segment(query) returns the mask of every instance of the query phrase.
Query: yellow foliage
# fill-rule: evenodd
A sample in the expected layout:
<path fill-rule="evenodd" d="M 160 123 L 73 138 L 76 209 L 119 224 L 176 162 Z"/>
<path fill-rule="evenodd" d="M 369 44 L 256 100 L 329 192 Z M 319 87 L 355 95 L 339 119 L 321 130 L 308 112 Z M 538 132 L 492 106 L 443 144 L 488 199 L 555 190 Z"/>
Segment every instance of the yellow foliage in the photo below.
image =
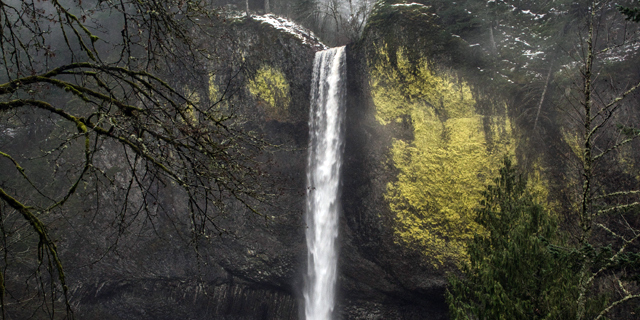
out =
<path fill-rule="evenodd" d="M 622 171 L 630 176 L 634 177 L 636 180 L 640 181 L 640 171 L 635 164 L 634 158 L 632 152 L 631 145 L 626 145 L 621 147 L 617 151 L 617 159 L 619 166 L 622 170 Z"/>
<path fill-rule="evenodd" d="M 230 111 L 229 108 L 229 104 L 227 101 L 228 98 L 223 96 L 223 92 L 221 94 L 216 83 L 215 74 L 211 74 L 209 77 L 209 100 L 212 105 L 210 110 L 216 113 L 220 114 L 224 114 Z"/>
<path fill-rule="evenodd" d="M 620 165 L 620 167 L 623 171 L 625 173 L 631 175 L 637 174 L 637 170 L 635 170 L 634 165 L 633 156 L 630 149 L 622 147 L 620 147 L 617 151 L 617 160 Z"/>
<path fill-rule="evenodd" d="M 391 156 L 398 173 L 397 180 L 388 184 L 385 197 L 396 216 L 395 234 L 404 243 L 416 246 L 427 256 L 434 258 L 433 262 L 436 266 L 448 259 L 460 260 L 466 257 L 466 241 L 476 233 L 484 232 L 474 221 L 474 208 L 479 203 L 484 186 L 496 175 L 505 154 L 513 155 L 515 146 L 511 124 L 506 114 L 486 119 L 475 111 L 475 101 L 471 89 L 466 83 L 448 75 L 437 74 L 425 59 L 416 65 L 410 63 L 400 48 L 397 53 L 397 68 L 389 61 L 388 47 L 380 47 L 377 52 L 379 63 L 370 64 L 372 97 L 376 107 L 376 119 L 383 125 L 409 117 L 413 128 L 413 141 L 395 140 L 392 146 Z M 493 139 L 490 146 L 485 135 L 485 119 L 489 124 L 488 129 Z"/>
<path fill-rule="evenodd" d="M 544 173 L 544 168 L 540 163 L 540 159 L 537 159 L 533 162 L 530 173 L 527 180 L 528 182 L 528 187 L 532 194 L 536 203 L 545 204 L 547 208 L 552 215 L 556 212 L 560 212 L 559 208 L 560 204 L 556 201 L 549 202 L 549 199 L 551 199 L 549 192 L 549 188 L 550 188 L 548 179 L 545 178 Z"/>
<path fill-rule="evenodd" d="M 200 97 L 197 91 L 191 90 L 188 86 L 184 86 L 185 97 L 192 103 L 187 103 L 185 109 L 184 113 L 185 121 L 189 121 L 195 123 L 199 122 L 198 121 L 196 113 L 194 106 L 200 103 Z"/>
<path fill-rule="evenodd" d="M 573 152 L 578 158 L 582 159 L 584 158 L 583 149 L 583 139 L 579 136 L 577 132 L 565 128 L 561 128 L 561 132 L 564 140 Z"/>
<path fill-rule="evenodd" d="M 214 102 L 218 101 L 221 97 L 219 97 L 219 94 L 215 79 L 215 75 L 212 73 L 209 77 L 209 97 L 210 101 Z"/>
<path fill-rule="evenodd" d="M 269 66 L 264 66 L 257 71 L 254 78 L 248 82 L 248 86 L 250 93 L 263 105 L 268 116 L 275 119 L 282 120 L 287 117 L 287 113 L 290 102 L 290 87 L 285 76 L 281 71 Z"/>

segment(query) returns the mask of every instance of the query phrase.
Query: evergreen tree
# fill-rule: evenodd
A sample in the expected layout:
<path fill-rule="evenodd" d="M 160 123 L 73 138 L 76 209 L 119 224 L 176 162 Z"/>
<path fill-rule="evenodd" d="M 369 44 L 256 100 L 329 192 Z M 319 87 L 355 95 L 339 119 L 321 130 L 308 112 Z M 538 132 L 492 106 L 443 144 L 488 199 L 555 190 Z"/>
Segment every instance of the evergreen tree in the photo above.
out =
<path fill-rule="evenodd" d="M 446 295 L 452 319 L 566 319 L 574 317 L 569 308 L 562 307 L 566 300 L 574 301 L 576 278 L 567 257 L 552 244 L 559 240 L 557 224 L 553 216 L 534 200 L 534 196 L 527 186 L 527 180 L 516 172 L 509 159 L 505 159 L 500 175 L 483 193 L 483 199 L 477 212 L 477 221 L 486 231 L 482 234 L 476 235 L 469 245 L 469 259 L 463 266 L 464 277 L 449 277 L 450 288 Z"/>
<path fill-rule="evenodd" d="M 637 176 L 626 180 L 626 161 L 635 161 L 640 134 L 636 121 L 628 119 L 638 110 L 637 97 L 640 81 L 636 72 L 624 72 L 635 65 L 633 58 L 625 54 L 625 50 L 632 53 L 640 43 L 635 36 L 639 31 L 638 26 L 620 21 L 615 1 L 592 1 L 584 20 L 585 29 L 581 38 L 584 47 L 575 51 L 577 69 L 572 70 L 574 82 L 580 86 L 565 86 L 572 98 L 567 100 L 564 110 L 574 109 L 568 113 L 574 119 L 568 119 L 564 139 L 572 150 L 571 165 L 576 169 L 566 175 L 573 180 L 572 191 L 566 192 L 575 205 L 568 218 L 575 225 L 571 235 L 578 241 L 572 245 L 580 265 L 579 272 L 578 298 L 575 302 L 576 320 L 616 318 L 637 319 L 632 310 L 640 297 L 637 274 L 640 263 L 638 256 L 640 245 L 640 227 L 633 219 L 638 216 L 640 205 L 640 181 Z M 607 298 L 597 309 L 590 301 L 597 294 Z M 610 63 L 615 58 L 619 63 Z M 602 37 L 604 32 L 611 36 Z"/>
<path fill-rule="evenodd" d="M 618 6 L 618 10 L 623 14 L 625 15 L 627 20 L 633 21 L 636 22 L 640 22 L 640 7 L 634 7 Z M 640 1 L 636 0 L 637 3 L 640 4 Z"/>

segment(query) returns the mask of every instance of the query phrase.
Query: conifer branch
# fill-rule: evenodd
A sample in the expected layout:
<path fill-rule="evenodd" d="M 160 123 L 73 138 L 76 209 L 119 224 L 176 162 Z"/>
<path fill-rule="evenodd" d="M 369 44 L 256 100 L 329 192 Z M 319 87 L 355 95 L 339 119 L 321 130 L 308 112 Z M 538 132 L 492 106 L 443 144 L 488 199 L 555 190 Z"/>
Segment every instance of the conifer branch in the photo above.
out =
<path fill-rule="evenodd" d="M 625 196 L 637 194 L 640 194 L 640 190 L 631 190 L 629 191 L 623 191 L 615 192 L 599 196 L 597 196 L 593 198 L 595 200 L 612 197 L 621 196 Z"/>
<path fill-rule="evenodd" d="M 603 151 L 595 156 L 594 156 L 593 160 L 595 161 L 612 151 L 613 151 L 631 142 L 637 138 L 639 136 L 634 136 L 636 137 L 626 139 L 617 143 L 613 146 Z"/>
<path fill-rule="evenodd" d="M 613 206 L 606 209 L 600 210 L 596 212 L 595 216 L 599 216 L 605 214 L 610 213 L 614 211 L 630 209 L 631 208 L 640 205 L 640 201 L 636 202 L 634 202 L 629 204 Z"/>
<path fill-rule="evenodd" d="M 597 320 L 601 319 L 614 308 L 619 305 L 629 300 L 634 299 L 640 298 L 640 294 L 637 294 L 633 295 L 627 295 L 621 299 L 616 301 L 612 303 L 599 313 L 597 317 L 593 320 Z"/>

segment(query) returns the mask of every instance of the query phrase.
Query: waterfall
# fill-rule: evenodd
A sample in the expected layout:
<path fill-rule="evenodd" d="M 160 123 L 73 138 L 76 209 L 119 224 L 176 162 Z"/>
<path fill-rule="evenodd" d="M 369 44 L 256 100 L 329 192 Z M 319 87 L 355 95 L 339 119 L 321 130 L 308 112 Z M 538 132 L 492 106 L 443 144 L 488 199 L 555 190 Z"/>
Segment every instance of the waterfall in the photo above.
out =
<path fill-rule="evenodd" d="M 331 319 L 334 307 L 336 278 L 337 274 L 337 254 L 336 241 L 338 234 L 338 216 L 340 208 L 339 195 L 340 174 L 342 162 L 344 126 L 345 66 L 345 47 L 340 47 L 317 52 L 315 56 L 312 82 L 310 116 L 310 136 L 307 178 L 306 238 L 308 250 L 308 269 L 305 281 L 304 295 L 306 320 L 326 320 Z"/>

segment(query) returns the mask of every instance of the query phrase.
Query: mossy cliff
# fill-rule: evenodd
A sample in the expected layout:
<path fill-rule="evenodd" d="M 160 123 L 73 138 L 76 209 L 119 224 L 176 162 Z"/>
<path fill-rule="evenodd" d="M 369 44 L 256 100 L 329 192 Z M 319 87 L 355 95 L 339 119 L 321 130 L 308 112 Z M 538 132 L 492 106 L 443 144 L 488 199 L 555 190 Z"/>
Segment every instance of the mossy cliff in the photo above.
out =
<path fill-rule="evenodd" d="M 376 120 L 385 127 L 391 122 L 401 123 L 406 121 L 411 128 L 412 139 L 393 139 L 390 153 L 394 168 L 398 171 L 397 180 L 388 183 L 385 197 L 395 215 L 395 232 L 399 239 L 405 243 L 417 246 L 438 265 L 444 263 L 446 259 L 465 259 L 465 241 L 482 231 L 473 219 L 473 210 L 480 200 L 482 187 L 494 177 L 504 156 L 512 156 L 515 145 L 511 123 L 505 111 L 502 115 L 484 116 L 476 108 L 477 102 L 468 83 L 457 77 L 450 71 L 438 71 L 425 57 L 412 64 L 406 58 L 403 47 L 397 47 L 395 68 L 389 59 L 389 48 L 377 48 L 375 63 L 369 63 L 371 92 L 376 111 Z M 486 132 L 483 124 L 485 119 L 491 124 Z M 490 142 L 486 136 L 494 137 Z"/>
<path fill-rule="evenodd" d="M 479 71 L 483 63 L 482 56 L 460 38 L 448 33 L 438 25 L 436 13 L 428 6 L 416 4 L 394 5 L 379 3 L 360 41 L 349 46 L 348 73 L 347 140 L 344 185 L 344 217 L 341 292 L 344 297 L 344 309 L 350 314 L 364 311 L 360 308 L 378 308 L 382 318 L 407 319 L 446 319 L 446 309 L 443 298 L 446 273 L 457 271 L 457 265 L 466 258 L 466 241 L 478 233 L 485 232 L 474 222 L 474 209 L 479 203 L 483 186 L 495 177 L 505 156 L 515 157 L 519 141 L 519 130 L 510 116 L 510 104 L 508 99 L 492 92 L 490 79 Z M 539 176 L 535 185 L 542 199 L 547 191 L 543 177 Z"/>
<path fill-rule="evenodd" d="M 249 90 L 254 97 L 263 104 L 266 112 L 269 117 L 275 119 L 286 119 L 290 101 L 290 86 L 282 72 L 270 66 L 263 66 L 258 70 L 253 78 L 249 81 L 248 86 Z"/>
<path fill-rule="evenodd" d="M 459 38 L 449 34 L 437 24 L 436 13 L 425 5 L 382 5 L 378 6 L 360 40 L 347 47 L 347 117 L 340 239 L 339 275 L 336 319 L 447 319 L 444 295 L 447 272 L 456 272 L 458 263 L 466 258 L 465 241 L 482 231 L 474 221 L 474 210 L 483 186 L 495 176 L 503 157 L 515 155 L 520 134 L 510 115 L 510 102 L 489 90 L 490 83 L 477 69 L 482 63 L 481 56 Z M 238 18 L 216 21 L 210 25 L 204 41 L 223 59 L 202 67 L 208 75 L 195 81 L 184 79 L 184 92 L 194 100 L 211 102 L 220 110 L 240 117 L 248 130 L 264 136 L 277 150 L 265 156 L 272 160 L 264 169 L 274 190 L 275 205 L 262 206 L 260 217 L 243 206 L 229 206 L 229 213 L 215 221 L 220 230 L 229 231 L 214 239 L 200 240 L 197 253 L 185 241 L 155 239 L 149 232 L 148 239 L 122 251 L 118 257 L 105 259 L 90 272 L 81 273 L 82 282 L 72 288 L 80 298 L 79 314 L 85 318 L 152 319 L 199 318 L 234 319 L 296 319 L 300 315 L 306 254 L 304 221 L 310 84 L 314 54 L 320 47 L 255 19 Z M 187 210 L 180 195 L 168 189 L 159 191 L 162 206 L 176 212 Z M 159 228 L 160 237 L 177 226 L 167 224 Z M 547 192 L 544 183 L 538 184 L 539 194 Z"/>
<path fill-rule="evenodd" d="M 185 196 L 169 184 L 157 189 L 158 220 L 153 222 L 153 228 L 141 228 L 137 235 L 123 235 L 123 243 L 134 243 L 118 249 L 118 255 L 107 255 L 89 269 L 71 270 L 68 278 L 80 280 L 71 284 L 78 305 L 76 315 L 83 319 L 297 319 L 306 251 L 303 220 L 307 157 L 309 96 L 313 59 L 317 48 L 292 35 L 255 19 L 237 18 L 219 18 L 208 23 L 197 44 L 216 57 L 208 65 L 196 66 L 203 78 L 193 79 L 183 75 L 177 69 L 171 77 L 191 100 L 212 105 L 224 114 L 237 117 L 249 136 L 261 137 L 270 145 L 261 156 L 269 160 L 260 170 L 265 177 L 263 181 L 270 205 L 256 204 L 260 216 L 241 204 L 229 202 L 226 212 L 211 218 L 220 232 L 219 236 L 193 238 Z M 73 237 L 74 232 L 69 231 L 71 244 L 68 252 L 88 252 L 86 243 Z M 71 265 L 86 265 L 85 257 L 67 256 Z M 114 151 L 113 158 L 107 159 L 117 169 L 120 164 L 119 153 Z M 107 225 L 96 222 L 89 225 L 95 230 L 106 229 Z"/>

